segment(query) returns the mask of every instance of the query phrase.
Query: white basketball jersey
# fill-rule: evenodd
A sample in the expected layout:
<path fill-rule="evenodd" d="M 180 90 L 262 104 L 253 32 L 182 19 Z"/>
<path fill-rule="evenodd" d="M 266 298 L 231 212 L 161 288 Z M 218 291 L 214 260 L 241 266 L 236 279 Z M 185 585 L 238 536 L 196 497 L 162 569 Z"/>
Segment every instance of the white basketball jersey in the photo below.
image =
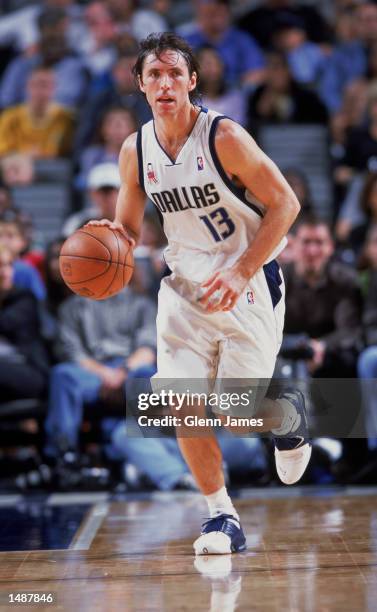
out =
<path fill-rule="evenodd" d="M 262 204 L 256 202 L 255 197 L 243 188 L 237 187 L 230 179 L 222 167 L 214 146 L 217 125 L 224 117 L 216 112 L 202 108 L 193 129 L 175 161 L 171 159 L 158 141 L 153 120 L 144 125 L 139 131 L 137 141 L 140 184 L 159 211 L 168 241 L 165 258 L 170 269 L 179 276 L 201 283 L 215 272 L 233 264 L 252 242 L 259 227 L 265 211 Z M 267 261 L 274 259 L 286 245 L 285 237 Z"/>

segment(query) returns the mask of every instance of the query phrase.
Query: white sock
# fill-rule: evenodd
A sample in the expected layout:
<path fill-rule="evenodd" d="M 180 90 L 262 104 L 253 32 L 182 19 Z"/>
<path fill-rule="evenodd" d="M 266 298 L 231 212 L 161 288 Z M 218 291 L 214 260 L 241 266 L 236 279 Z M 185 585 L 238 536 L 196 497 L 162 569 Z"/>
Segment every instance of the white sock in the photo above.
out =
<path fill-rule="evenodd" d="M 239 520 L 239 516 L 233 505 L 232 501 L 228 494 L 225 486 L 224 486 L 212 494 L 205 496 L 208 506 L 211 519 L 220 514 L 229 514 L 235 517 Z"/>
<path fill-rule="evenodd" d="M 287 435 L 287 434 L 295 431 L 299 425 L 299 421 L 296 423 L 298 415 L 295 406 L 288 400 L 284 398 L 281 398 L 276 400 L 282 408 L 283 414 L 282 422 L 279 428 L 270 431 L 275 435 Z"/>

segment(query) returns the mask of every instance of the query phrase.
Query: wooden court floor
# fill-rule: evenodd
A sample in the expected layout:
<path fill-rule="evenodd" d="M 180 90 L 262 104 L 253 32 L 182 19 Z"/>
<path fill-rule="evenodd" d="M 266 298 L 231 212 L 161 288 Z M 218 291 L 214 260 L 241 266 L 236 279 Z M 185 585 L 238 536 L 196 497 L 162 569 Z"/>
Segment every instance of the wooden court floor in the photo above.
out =
<path fill-rule="evenodd" d="M 243 491 L 236 502 L 248 541 L 248 551 L 238 555 L 195 558 L 192 553 L 192 541 L 197 535 L 201 520 L 206 514 L 202 499 L 196 494 L 159 494 L 147 499 L 116 501 L 103 500 L 91 505 L 68 550 L 0 552 L 1 610 L 26 609 L 30 606 L 14 606 L 6 603 L 6 594 L 21 592 L 46 592 L 54 594 L 54 606 L 33 605 L 33 610 L 112 611 L 192 611 L 229 612 L 236 610 L 315 612 L 377 611 L 377 489 L 341 491 L 279 488 L 275 490 Z"/>

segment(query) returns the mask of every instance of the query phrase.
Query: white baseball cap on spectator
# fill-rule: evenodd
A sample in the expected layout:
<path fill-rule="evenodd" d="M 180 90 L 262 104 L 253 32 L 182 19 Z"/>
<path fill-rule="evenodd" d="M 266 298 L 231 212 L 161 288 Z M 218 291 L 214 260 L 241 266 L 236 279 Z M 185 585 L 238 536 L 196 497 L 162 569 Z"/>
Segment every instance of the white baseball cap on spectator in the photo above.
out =
<path fill-rule="evenodd" d="M 116 164 L 108 162 L 96 165 L 89 172 L 87 184 L 89 189 L 93 190 L 97 190 L 106 187 L 112 187 L 119 190 L 121 184 L 119 172 L 118 167 Z"/>

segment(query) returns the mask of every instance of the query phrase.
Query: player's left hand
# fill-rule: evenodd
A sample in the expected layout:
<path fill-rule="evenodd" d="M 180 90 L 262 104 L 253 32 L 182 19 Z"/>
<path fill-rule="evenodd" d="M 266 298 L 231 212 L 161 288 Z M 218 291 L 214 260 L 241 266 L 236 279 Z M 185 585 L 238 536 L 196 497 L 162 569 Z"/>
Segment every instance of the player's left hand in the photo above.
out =
<path fill-rule="evenodd" d="M 240 270 L 234 267 L 217 272 L 200 286 L 208 290 L 197 300 L 207 312 L 228 311 L 232 310 L 241 294 L 245 288 L 249 280 Z"/>

